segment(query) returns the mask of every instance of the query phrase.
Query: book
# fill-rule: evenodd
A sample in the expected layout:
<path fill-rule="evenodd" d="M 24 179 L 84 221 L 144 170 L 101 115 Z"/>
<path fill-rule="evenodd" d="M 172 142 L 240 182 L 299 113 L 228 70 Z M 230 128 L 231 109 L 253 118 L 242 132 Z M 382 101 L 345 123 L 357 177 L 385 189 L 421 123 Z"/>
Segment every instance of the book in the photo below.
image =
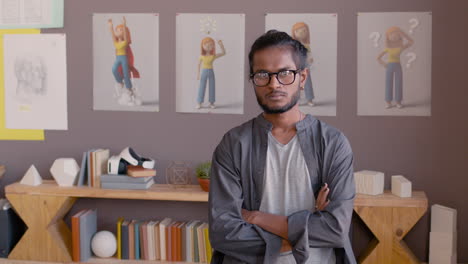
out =
<path fill-rule="evenodd" d="M 143 177 L 156 176 L 156 170 L 152 169 L 146 169 L 141 166 L 137 166 L 129 165 L 127 167 L 127 174 L 132 177 Z"/>
<path fill-rule="evenodd" d="M 167 240 L 166 233 L 166 228 L 172 221 L 172 219 L 170 218 L 164 218 L 159 224 L 159 228 L 160 246 L 160 252 L 161 258 L 159 258 L 163 261 L 167 260 L 166 251 L 166 238 Z"/>
<path fill-rule="evenodd" d="M 193 257 L 193 262 L 201 262 L 200 257 L 198 238 L 198 234 L 197 230 L 200 225 L 204 223 L 200 222 L 197 222 L 192 228 L 193 252 L 192 251 Z"/>
<path fill-rule="evenodd" d="M 134 236 L 135 246 L 134 244 L 135 250 L 134 248 L 135 256 L 135 260 L 139 260 L 141 255 L 140 248 L 140 231 L 139 227 L 141 223 L 140 221 L 135 221 L 134 228 Z"/>
<path fill-rule="evenodd" d="M 122 230 L 122 224 L 124 220 L 122 217 L 119 217 L 117 223 L 117 257 L 118 259 L 122 259 L 122 233 L 121 228 Z"/>
<path fill-rule="evenodd" d="M 178 260 L 177 251 L 178 253 L 177 242 L 178 238 L 177 237 L 178 233 L 177 230 L 177 226 L 181 223 L 179 222 L 174 222 L 171 226 L 171 258 L 173 261 L 177 261 Z"/>
<path fill-rule="evenodd" d="M 132 220 L 129 225 L 128 227 L 129 231 L 129 244 L 128 242 L 129 248 L 129 258 L 130 260 L 134 260 L 135 258 L 135 229 L 134 227 L 136 220 Z"/>
<path fill-rule="evenodd" d="M 152 177 L 133 177 L 126 175 L 122 175 L 124 174 L 116 175 L 104 174 L 100 176 L 101 182 L 111 183 L 115 182 L 116 183 L 146 183 L 152 179 L 154 178 Z"/>
<path fill-rule="evenodd" d="M 81 166 L 78 179 L 76 185 L 79 186 L 83 186 L 88 183 L 84 180 L 86 180 L 87 172 L 87 152 L 84 152 L 82 158 Z"/>
<path fill-rule="evenodd" d="M 94 153 L 94 178 L 93 176 L 94 181 L 93 183 L 95 188 L 100 188 L 100 176 L 103 174 L 107 173 L 107 165 L 110 154 L 110 151 L 107 149 L 100 149 L 95 152 Z"/>
<path fill-rule="evenodd" d="M 211 263 L 212 255 L 212 249 L 211 244 L 209 238 L 209 225 L 207 224 L 206 223 L 203 229 L 205 242 L 206 255 L 206 259 L 207 263 Z"/>
<path fill-rule="evenodd" d="M 160 221 L 156 221 L 154 228 L 154 232 L 155 248 L 155 260 L 159 260 L 161 259 L 160 250 L 160 243 L 159 226 Z"/>
<path fill-rule="evenodd" d="M 197 227 L 198 248 L 199 252 L 199 262 L 206 262 L 206 257 L 205 244 L 204 237 L 203 228 L 206 223 L 202 223 L 201 225 Z"/>
<path fill-rule="evenodd" d="M 199 222 L 200 221 L 194 220 L 193 220 L 188 223 L 187 223 L 185 232 L 186 238 L 186 243 L 185 252 L 186 250 L 185 257 L 185 261 L 188 262 L 194 262 L 193 256 L 192 251 L 193 253 L 193 238 L 192 229 L 195 224 Z"/>
<path fill-rule="evenodd" d="M 71 220 L 72 230 L 72 260 L 75 262 L 79 262 L 80 260 L 80 216 L 88 210 L 82 210 L 72 216 Z"/>
<path fill-rule="evenodd" d="M 180 253 L 180 257 L 179 261 L 185 261 L 186 257 L 186 222 L 183 222 L 180 226 L 180 232 L 179 236 L 181 240 L 180 241 L 180 250 L 179 255 Z"/>
<path fill-rule="evenodd" d="M 156 223 L 157 222 L 151 221 L 149 221 L 147 225 L 146 233 L 147 241 L 147 260 L 155 260 L 155 252 L 154 233 L 154 227 Z"/>
<path fill-rule="evenodd" d="M 80 224 L 80 261 L 85 262 L 92 256 L 91 249 L 91 240 L 93 236 L 97 231 L 97 209 L 89 209 L 81 215 L 79 220 Z"/>
<path fill-rule="evenodd" d="M 147 235 L 147 226 L 148 222 L 142 222 L 140 225 L 140 254 L 141 254 L 139 259 L 148 260 L 147 253 L 148 240 Z"/>
<path fill-rule="evenodd" d="M 171 222 L 168 226 L 165 227 L 166 231 L 166 257 L 168 261 L 172 261 L 172 226 L 174 223 L 175 222 Z"/>
<path fill-rule="evenodd" d="M 129 221 L 126 221 L 122 222 L 121 228 L 123 229 L 121 230 L 122 236 L 121 246 L 122 250 L 122 259 L 129 259 Z"/>
<path fill-rule="evenodd" d="M 103 189 L 119 189 L 138 190 L 145 190 L 150 188 L 154 183 L 154 179 L 150 179 L 148 182 L 144 183 L 126 183 L 106 182 L 102 182 L 101 187 Z"/>
<path fill-rule="evenodd" d="M 92 172 L 92 163 L 91 156 L 92 158 L 92 153 L 94 150 L 94 149 L 87 151 L 87 177 L 86 182 L 87 180 L 88 187 L 92 187 L 92 180 L 91 176 Z"/>

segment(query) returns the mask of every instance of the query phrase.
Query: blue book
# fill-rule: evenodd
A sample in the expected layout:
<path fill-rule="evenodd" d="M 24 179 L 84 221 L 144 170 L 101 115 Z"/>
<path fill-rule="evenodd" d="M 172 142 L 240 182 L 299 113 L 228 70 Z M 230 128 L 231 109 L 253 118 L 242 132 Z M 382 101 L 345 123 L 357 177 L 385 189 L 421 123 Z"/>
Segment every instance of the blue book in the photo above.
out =
<path fill-rule="evenodd" d="M 79 186 L 84 186 L 85 182 L 85 179 L 87 175 L 87 152 L 84 152 L 82 158 L 81 166 L 78 179 L 76 185 Z"/>
<path fill-rule="evenodd" d="M 134 225 L 135 243 L 135 260 L 139 260 L 140 258 L 140 234 L 139 230 L 140 222 L 136 221 Z"/>
<path fill-rule="evenodd" d="M 84 213 L 80 217 L 80 261 L 84 262 L 88 260 L 92 255 L 91 244 L 91 240 L 93 236 L 97 231 L 97 209 L 91 209 Z"/>
<path fill-rule="evenodd" d="M 121 233 L 122 237 L 121 241 L 122 259 L 129 259 L 129 221 L 124 221 L 122 224 L 121 229 L 122 229 Z"/>
<path fill-rule="evenodd" d="M 146 183 L 152 179 L 154 178 L 152 177 L 133 177 L 126 175 L 115 175 L 105 174 L 100 176 L 101 183 Z"/>

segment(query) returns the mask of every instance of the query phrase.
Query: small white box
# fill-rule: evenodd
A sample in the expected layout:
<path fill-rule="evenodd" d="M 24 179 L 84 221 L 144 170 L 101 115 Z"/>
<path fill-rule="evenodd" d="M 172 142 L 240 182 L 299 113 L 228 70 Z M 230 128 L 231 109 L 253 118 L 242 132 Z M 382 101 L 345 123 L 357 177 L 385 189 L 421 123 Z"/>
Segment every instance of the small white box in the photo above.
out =
<path fill-rule="evenodd" d="M 356 188 L 356 193 L 366 194 L 371 195 L 378 195 L 383 193 L 384 189 L 384 173 L 380 172 L 367 170 L 356 172 L 354 173 Z"/>
<path fill-rule="evenodd" d="M 391 177 L 391 190 L 394 195 L 405 198 L 413 196 L 412 195 L 412 183 L 403 176 L 401 175 L 395 175 Z"/>
<path fill-rule="evenodd" d="M 452 233 L 457 232 L 457 210 L 455 209 L 436 204 L 431 207 L 431 232 L 439 232 Z"/>

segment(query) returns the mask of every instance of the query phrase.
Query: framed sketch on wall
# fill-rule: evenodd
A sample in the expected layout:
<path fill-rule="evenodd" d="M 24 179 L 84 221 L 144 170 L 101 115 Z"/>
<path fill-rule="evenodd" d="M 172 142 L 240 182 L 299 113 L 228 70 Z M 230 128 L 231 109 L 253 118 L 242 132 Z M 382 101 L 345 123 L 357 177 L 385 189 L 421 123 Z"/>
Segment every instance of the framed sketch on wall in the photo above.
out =
<path fill-rule="evenodd" d="M 159 14 L 93 14 L 93 35 L 94 85 L 93 89 L 94 99 L 94 110 L 133 111 L 144 111 L 155 112 L 159 111 Z"/>
<path fill-rule="evenodd" d="M 357 62 L 358 70 L 358 115 L 367 116 L 431 116 L 431 93 L 432 15 L 428 12 L 391 12 L 389 13 L 358 13 L 358 58 Z"/>
<path fill-rule="evenodd" d="M 177 14 L 176 21 L 176 111 L 187 113 L 206 113 L 243 114 L 243 104 L 245 72 L 244 68 L 245 54 L 244 50 L 245 30 L 245 14 Z"/>
<path fill-rule="evenodd" d="M 308 50 L 309 76 L 301 93 L 301 97 L 299 104 L 301 111 L 314 115 L 325 116 L 336 116 L 337 70 L 337 21 L 338 19 L 336 14 L 266 14 L 266 31 L 274 29 L 288 33 L 295 39 L 301 42 Z"/>
<path fill-rule="evenodd" d="M 68 130 L 67 103 L 67 73 L 66 50 L 66 34 L 8 34 L 3 36 L 4 40 L 4 66 L 6 127 L 10 129 L 35 129 Z"/>

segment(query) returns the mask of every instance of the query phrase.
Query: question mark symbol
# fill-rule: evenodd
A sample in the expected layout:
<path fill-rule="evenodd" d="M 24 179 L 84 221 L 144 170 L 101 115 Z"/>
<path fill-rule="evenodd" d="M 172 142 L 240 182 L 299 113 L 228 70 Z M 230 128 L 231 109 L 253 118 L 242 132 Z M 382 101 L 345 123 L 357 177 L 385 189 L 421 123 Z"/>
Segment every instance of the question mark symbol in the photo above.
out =
<path fill-rule="evenodd" d="M 417 56 L 414 52 L 410 52 L 406 54 L 407 58 L 408 56 L 409 58 L 406 65 L 407 68 L 410 68 L 412 63 L 416 60 Z"/>
<path fill-rule="evenodd" d="M 378 32 L 372 32 L 371 34 L 370 32 L 369 39 L 370 39 L 374 42 L 374 46 L 376 49 L 379 45 L 378 42 L 381 36 L 382 35 Z"/>
<path fill-rule="evenodd" d="M 411 24 L 409 32 L 411 34 L 413 34 L 415 28 L 419 26 L 420 23 L 418 19 L 414 18 L 413 18 L 409 20 L 410 26 Z"/>

